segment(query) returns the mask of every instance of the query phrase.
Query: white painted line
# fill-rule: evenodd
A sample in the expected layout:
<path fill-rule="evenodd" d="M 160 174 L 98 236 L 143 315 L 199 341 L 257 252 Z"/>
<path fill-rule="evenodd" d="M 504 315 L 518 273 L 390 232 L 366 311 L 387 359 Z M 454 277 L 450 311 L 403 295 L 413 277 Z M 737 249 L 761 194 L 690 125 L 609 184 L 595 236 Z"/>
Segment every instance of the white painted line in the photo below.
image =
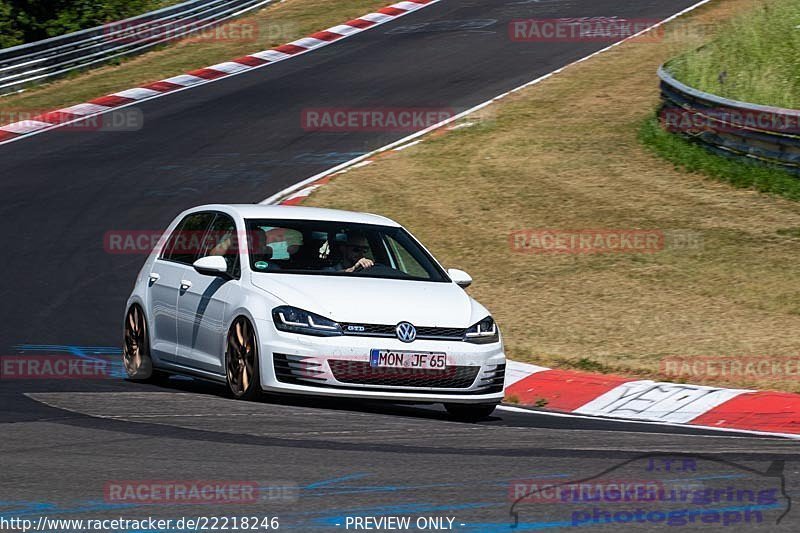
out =
<path fill-rule="evenodd" d="M 0 125 L 0 130 L 21 135 L 25 134 L 45 128 L 51 127 L 53 124 L 35 120 L 25 120 L 1 126 Z"/>
<path fill-rule="evenodd" d="M 457 130 L 466 127 L 474 126 L 475 122 L 463 122 L 465 123 L 458 124 L 454 126 L 447 128 L 451 131 Z"/>
<path fill-rule="evenodd" d="M 528 409 L 506 405 L 501 405 L 496 408 L 504 411 L 562 418 L 572 418 L 586 420 L 617 422 L 624 424 L 638 424 L 671 427 L 697 429 L 712 431 L 723 433 L 736 433 L 761 436 L 772 436 L 796 440 L 800 440 L 800 435 L 774 432 L 768 432 L 749 430 L 722 428 L 709 426 L 681 424 L 677 423 L 623 419 L 590 416 L 539 410 Z M 693 437 L 705 437 L 718 438 L 720 437 L 709 435 L 690 435 Z M 725 436 L 728 438 L 748 438 L 735 435 Z"/>
<path fill-rule="evenodd" d="M 154 90 L 145 88 L 134 88 L 115 93 L 114 95 L 126 98 L 130 98 L 135 100 L 139 100 L 148 98 L 160 95 L 159 91 Z"/>
<path fill-rule="evenodd" d="M 413 146 L 421 143 L 423 141 L 421 140 L 417 140 L 407 144 L 393 149 L 393 151 L 401 151 Z"/>
<path fill-rule="evenodd" d="M 642 35 L 702 6 L 712 0 L 702 0 L 695 4 L 637 33 L 549 73 L 526 83 L 438 123 L 351 160 L 340 164 L 303 180 L 263 200 L 259 204 L 269 204 L 274 203 L 296 190 L 310 183 L 352 166 L 357 163 L 378 154 L 409 142 L 456 121 L 485 107 L 511 94 L 533 85 L 537 84 L 561 72 L 568 68 L 606 52 L 630 40 L 637 38 Z M 330 28 L 329 31 L 339 31 Z M 400 4 L 394 4 L 393 8 Z"/>

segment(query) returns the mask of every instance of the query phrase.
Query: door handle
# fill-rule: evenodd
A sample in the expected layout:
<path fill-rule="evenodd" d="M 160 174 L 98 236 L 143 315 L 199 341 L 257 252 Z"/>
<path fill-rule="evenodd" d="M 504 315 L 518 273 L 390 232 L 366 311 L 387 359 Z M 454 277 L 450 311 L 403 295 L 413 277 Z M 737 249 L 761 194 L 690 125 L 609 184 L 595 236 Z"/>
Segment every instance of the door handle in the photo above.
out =
<path fill-rule="evenodd" d="M 151 272 L 149 276 L 149 281 L 152 283 L 154 283 L 160 279 L 160 275 L 158 273 L 152 272 Z"/>
<path fill-rule="evenodd" d="M 192 285 L 191 281 L 187 280 L 181 280 L 180 284 L 180 288 L 183 290 L 185 290 L 189 289 Z"/>

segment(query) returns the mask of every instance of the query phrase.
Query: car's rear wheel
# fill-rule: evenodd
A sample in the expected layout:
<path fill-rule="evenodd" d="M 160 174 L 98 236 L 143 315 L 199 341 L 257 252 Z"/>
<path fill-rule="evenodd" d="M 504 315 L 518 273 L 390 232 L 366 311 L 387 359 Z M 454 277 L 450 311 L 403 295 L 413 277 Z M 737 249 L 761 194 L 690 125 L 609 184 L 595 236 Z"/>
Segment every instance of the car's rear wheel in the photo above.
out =
<path fill-rule="evenodd" d="M 254 330 L 250 322 L 244 317 L 238 317 L 232 325 L 229 332 L 226 353 L 226 380 L 231 393 L 236 399 L 251 400 L 256 399 L 261 395 L 258 359 L 258 348 Z"/>
<path fill-rule="evenodd" d="M 473 422 L 483 420 L 489 417 L 494 411 L 497 405 L 495 402 L 490 404 L 445 404 L 445 408 L 453 419 L 468 422 Z"/>
<path fill-rule="evenodd" d="M 153 366 L 150 354 L 149 338 L 147 328 L 147 324 L 141 307 L 133 304 L 129 309 L 125 319 L 123 346 L 123 362 L 127 375 L 130 379 L 142 381 L 151 379 L 153 375 Z"/>

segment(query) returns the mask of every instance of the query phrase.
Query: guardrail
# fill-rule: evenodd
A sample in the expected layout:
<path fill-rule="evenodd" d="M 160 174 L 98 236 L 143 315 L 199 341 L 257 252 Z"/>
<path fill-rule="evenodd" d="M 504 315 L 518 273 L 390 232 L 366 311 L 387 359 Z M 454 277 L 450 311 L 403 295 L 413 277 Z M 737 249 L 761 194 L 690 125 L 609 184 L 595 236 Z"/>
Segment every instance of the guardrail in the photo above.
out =
<path fill-rule="evenodd" d="M 747 103 L 727 99 L 692 88 L 676 80 L 662 65 L 659 69 L 662 105 L 659 115 L 662 124 L 667 130 L 684 135 L 700 143 L 713 152 L 726 157 L 745 158 L 779 166 L 794 173 L 800 173 L 800 111 Z"/>
<path fill-rule="evenodd" d="M 154 46 L 193 34 L 272 2 L 274 0 L 192 0 L 112 23 L 52 38 L 0 50 L 0 96 L 15 92 L 31 84 L 110 61 L 116 58 L 142 52 Z"/>

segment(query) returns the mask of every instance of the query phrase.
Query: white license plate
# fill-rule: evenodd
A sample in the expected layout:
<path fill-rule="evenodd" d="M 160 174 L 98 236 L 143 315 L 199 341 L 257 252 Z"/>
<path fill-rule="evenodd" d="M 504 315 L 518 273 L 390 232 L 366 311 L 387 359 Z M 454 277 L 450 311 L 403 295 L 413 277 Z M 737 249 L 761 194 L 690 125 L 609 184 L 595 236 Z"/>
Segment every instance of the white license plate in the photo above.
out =
<path fill-rule="evenodd" d="M 385 350 L 372 349 L 370 355 L 370 367 L 377 367 L 401 368 L 420 369 L 439 369 L 443 370 L 447 368 L 446 353 Z"/>

